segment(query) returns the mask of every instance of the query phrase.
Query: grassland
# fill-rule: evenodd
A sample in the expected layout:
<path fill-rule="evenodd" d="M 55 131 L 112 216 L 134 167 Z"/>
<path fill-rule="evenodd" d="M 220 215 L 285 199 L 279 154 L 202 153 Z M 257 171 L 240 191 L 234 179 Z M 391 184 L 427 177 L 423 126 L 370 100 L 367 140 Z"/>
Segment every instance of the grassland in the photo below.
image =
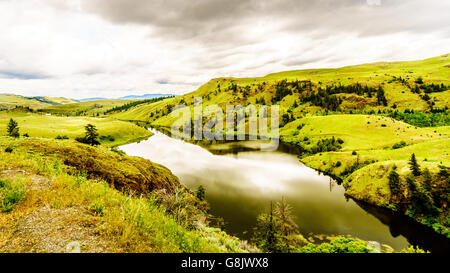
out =
<path fill-rule="evenodd" d="M 239 240 L 224 233 L 199 222 L 195 229 L 189 228 L 179 221 L 158 202 L 159 194 L 149 194 L 139 188 L 142 184 L 129 188 L 117 187 L 119 180 L 128 185 L 126 177 L 143 177 L 150 189 L 162 188 L 171 191 L 180 186 L 178 179 L 165 168 L 146 160 L 119 155 L 101 147 L 93 148 L 68 140 L 63 142 L 33 138 L 25 139 L 13 139 L 0 136 L 0 196 L 3 212 L 0 213 L 0 252 L 70 252 L 69 244 L 74 241 L 79 244 L 81 252 L 145 252 L 149 253 L 176 252 L 245 252 Z M 103 165 L 91 165 L 91 169 L 86 169 L 84 165 L 67 164 L 67 160 L 76 155 L 87 164 L 91 161 L 117 165 L 118 176 L 111 176 Z M 4 152 L 5 147 L 12 147 L 12 152 Z M 131 196 L 129 189 L 135 193 Z M 91 157 L 82 159 L 87 155 Z"/>
<path fill-rule="evenodd" d="M 60 105 L 50 106 L 40 110 L 42 112 L 51 113 L 51 114 L 67 116 L 96 116 L 102 114 L 106 111 L 117 106 L 120 106 L 133 101 L 134 100 L 102 100 L 98 101 L 90 101 L 77 103 L 73 103 Z"/>
<path fill-rule="evenodd" d="M 84 132 L 84 126 L 88 124 L 92 124 L 96 126 L 101 137 L 100 140 L 101 144 L 108 147 L 113 147 L 148 138 L 152 135 L 148 130 L 128 122 L 120 121 L 115 119 L 109 118 L 75 117 L 62 117 L 42 115 L 21 112 L 17 113 L 0 112 L 0 135 L 6 135 L 6 126 L 10 118 L 14 118 L 19 124 L 21 134 L 27 134 L 31 137 L 50 138 L 55 138 L 58 136 L 66 136 L 71 139 L 83 136 Z"/>
<path fill-rule="evenodd" d="M 204 106 L 215 104 L 222 106 L 239 104 L 246 105 L 250 103 L 254 104 L 264 98 L 265 104 L 270 105 L 276 90 L 276 84 L 282 80 L 293 81 L 311 81 L 313 89 L 323 88 L 333 85 L 353 85 L 358 83 L 364 86 L 374 87 L 383 86 L 388 104 L 388 106 L 381 106 L 376 104 L 376 98 L 351 94 L 338 94 L 344 100 L 340 107 L 340 112 L 348 113 L 351 111 L 356 112 L 385 111 L 391 109 L 395 105 L 396 111 L 403 111 L 409 109 L 420 112 L 430 111 L 430 106 L 419 94 L 412 92 L 411 88 L 416 85 L 415 81 L 422 77 L 424 84 L 443 84 L 450 87 L 450 54 L 418 61 L 385 63 L 375 63 L 332 69 L 316 69 L 292 71 L 276 73 L 257 78 L 219 78 L 211 80 L 194 92 L 157 103 L 139 106 L 123 112 L 112 115 L 118 119 L 147 121 L 162 126 L 170 127 L 172 120 L 168 117 L 166 109 L 168 105 L 173 106 L 180 104 L 192 105 L 195 97 L 202 97 Z M 296 118 L 305 115 L 323 114 L 324 109 L 308 103 L 304 104 L 300 103 L 297 107 L 293 108 L 294 101 L 299 101 L 300 94 L 296 93 L 285 96 L 279 103 L 282 113 L 287 113 L 289 109 Z M 430 93 L 430 103 L 434 101 L 434 107 L 450 107 L 449 90 L 442 92 Z M 229 90 L 232 84 L 236 84 L 239 92 Z M 248 86 L 249 90 L 245 96 L 243 89 Z"/>
<path fill-rule="evenodd" d="M 14 108 L 18 106 L 28 107 L 32 109 L 41 109 L 49 106 L 69 103 L 73 103 L 76 101 L 69 99 L 65 98 L 49 97 L 26 97 L 17 95 L 9 94 L 0 94 L 0 110 L 5 109 L 10 109 Z"/>

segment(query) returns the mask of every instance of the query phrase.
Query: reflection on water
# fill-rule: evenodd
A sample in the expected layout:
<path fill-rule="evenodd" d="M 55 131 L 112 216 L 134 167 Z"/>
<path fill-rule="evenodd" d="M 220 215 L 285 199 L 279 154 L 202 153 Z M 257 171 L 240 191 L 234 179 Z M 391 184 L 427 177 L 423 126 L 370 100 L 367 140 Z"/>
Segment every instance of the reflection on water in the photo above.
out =
<path fill-rule="evenodd" d="M 255 224 L 257 215 L 262 212 L 267 211 L 271 201 L 277 201 L 284 197 L 292 205 L 298 226 L 303 234 L 351 235 L 366 240 L 373 240 L 390 245 L 397 250 L 404 248 L 409 244 L 406 238 L 401 235 L 392 236 L 388 225 L 384 224 L 376 217 L 359 206 L 352 200 L 347 200 L 344 196 L 344 189 L 329 177 L 321 175 L 301 163 L 296 156 L 278 151 L 272 152 L 254 151 L 255 143 L 243 143 L 243 147 L 235 143 L 215 144 L 209 147 L 213 153 L 202 147 L 171 138 L 156 131 L 155 135 L 148 140 L 123 146 L 120 148 L 129 155 L 138 156 L 150 159 L 167 167 L 180 178 L 181 182 L 193 189 L 202 184 L 207 188 L 207 198 L 211 205 L 211 214 L 225 218 L 227 232 L 242 238 L 249 238 L 251 229 Z"/>

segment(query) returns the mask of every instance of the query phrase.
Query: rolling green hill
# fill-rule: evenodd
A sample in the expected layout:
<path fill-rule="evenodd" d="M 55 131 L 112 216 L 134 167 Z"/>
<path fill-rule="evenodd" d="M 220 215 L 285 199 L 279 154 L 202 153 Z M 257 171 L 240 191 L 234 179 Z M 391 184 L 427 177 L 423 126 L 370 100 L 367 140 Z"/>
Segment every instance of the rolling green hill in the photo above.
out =
<path fill-rule="evenodd" d="M 57 115 L 74 116 L 94 116 L 98 114 L 102 114 L 106 111 L 117 106 L 120 106 L 133 101 L 134 100 L 101 100 L 97 101 L 91 101 L 75 103 L 70 103 L 68 104 L 51 106 L 41 109 L 39 111 Z"/>
<path fill-rule="evenodd" d="M 54 105 L 59 105 L 69 103 L 74 103 L 74 100 L 60 97 L 26 97 L 18 95 L 10 94 L 0 94 L 0 110 L 6 110 L 14 108 L 17 106 L 28 107 L 32 109 L 39 109 Z"/>
<path fill-rule="evenodd" d="M 253 104 L 280 104 L 283 113 L 289 112 L 295 118 L 303 115 L 314 114 L 322 114 L 326 111 L 345 113 L 355 112 L 364 113 L 394 110 L 402 112 L 408 110 L 423 112 L 439 109 L 447 109 L 450 105 L 450 54 L 419 61 L 386 63 L 377 63 L 353 66 L 334 69 L 317 69 L 292 71 L 270 74 L 264 77 L 254 78 L 220 78 L 211 80 L 196 91 L 185 95 L 153 104 L 141 105 L 127 111 L 114 114 L 118 119 L 147 121 L 162 126 L 170 126 L 172 121 L 167 116 L 167 105 L 174 106 L 181 103 L 191 105 L 194 97 L 203 97 L 203 105 L 216 104 L 220 105 Z M 386 105 L 380 103 L 376 92 L 379 87 L 383 88 Z M 332 98 L 321 99 L 314 98 L 314 94 L 322 97 L 325 92 Z M 339 106 L 333 105 L 333 97 L 340 100 Z M 360 85 L 360 90 L 354 90 L 356 85 Z M 366 86 L 370 89 L 370 94 L 365 90 Z M 318 93 L 321 89 L 323 93 Z"/>
<path fill-rule="evenodd" d="M 105 146 L 110 147 L 121 145 L 132 142 L 137 141 L 150 137 L 152 134 L 147 130 L 131 123 L 109 118 L 77 117 L 62 117 L 41 115 L 30 113 L 4 113 L 0 112 L 0 135 L 6 135 L 6 127 L 11 117 L 18 122 L 20 130 L 20 134 L 27 134 L 31 137 L 49 138 L 53 139 L 59 136 L 65 136 L 71 139 L 83 136 L 84 132 L 84 126 L 88 124 L 92 124 L 97 127 L 99 131 L 101 144 Z"/>

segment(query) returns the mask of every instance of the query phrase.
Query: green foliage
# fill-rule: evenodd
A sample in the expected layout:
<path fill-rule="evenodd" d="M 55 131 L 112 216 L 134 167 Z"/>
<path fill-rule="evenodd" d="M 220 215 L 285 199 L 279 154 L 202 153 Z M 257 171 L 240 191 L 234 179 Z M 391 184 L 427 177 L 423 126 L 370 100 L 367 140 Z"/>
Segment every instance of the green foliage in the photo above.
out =
<path fill-rule="evenodd" d="M 286 252 L 287 246 L 283 242 L 283 238 L 281 233 L 280 224 L 277 220 L 273 215 L 272 209 L 270 214 L 265 213 L 261 214 L 257 218 L 257 223 L 254 229 L 253 236 L 251 241 L 260 249 L 264 252 L 279 253 Z"/>
<path fill-rule="evenodd" d="M 65 135 L 61 136 L 62 135 L 58 135 L 55 139 L 60 140 L 65 140 L 69 139 L 69 137 Z"/>
<path fill-rule="evenodd" d="M 388 114 L 388 116 L 393 118 L 407 123 L 419 127 L 429 127 L 446 126 L 450 125 L 450 111 L 444 112 L 434 113 L 430 113 L 414 112 L 412 113 L 409 111 L 402 113 L 396 111 Z"/>
<path fill-rule="evenodd" d="M 313 146 L 309 148 L 310 153 L 314 154 L 323 152 L 336 151 L 340 150 L 342 148 L 341 143 L 343 143 L 344 142 L 340 139 L 336 140 L 337 139 L 333 136 L 332 138 L 321 139 Z"/>
<path fill-rule="evenodd" d="M 392 149 L 399 149 L 404 147 L 408 145 L 407 144 L 405 141 L 400 141 L 402 142 L 397 143 L 392 146 Z"/>
<path fill-rule="evenodd" d="M 199 186 L 196 192 L 196 197 L 201 201 L 205 201 L 206 199 L 206 190 L 204 186 L 203 185 L 199 185 Z"/>
<path fill-rule="evenodd" d="M 408 198 L 411 203 L 411 207 L 409 212 L 412 217 L 416 217 L 420 215 L 438 215 L 439 211 L 434 204 L 434 202 L 429 193 L 425 192 L 422 187 L 419 186 L 416 182 L 416 176 L 411 175 L 406 178 L 406 182 L 408 189 Z"/>
<path fill-rule="evenodd" d="M 97 216 L 103 216 L 104 214 L 105 207 L 103 203 L 96 201 L 98 202 L 94 202 L 90 208 L 90 211 L 94 213 Z"/>
<path fill-rule="evenodd" d="M 7 130 L 8 136 L 18 138 L 20 136 L 18 123 L 13 119 L 11 118 L 7 126 Z"/>
<path fill-rule="evenodd" d="M 0 208 L 2 212 L 6 213 L 11 211 L 14 209 L 14 205 L 17 203 L 24 197 L 25 193 L 25 183 L 20 180 L 16 180 L 15 182 L 11 182 L 2 180 L 0 180 Z"/>
<path fill-rule="evenodd" d="M 370 253 L 365 242 L 359 241 L 351 238 L 339 237 L 328 243 L 323 243 L 319 245 L 309 244 L 305 246 L 298 248 L 295 252 L 302 253 Z"/>
<path fill-rule="evenodd" d="M 75 139 L 79 142 L 93 146 L 100 145 L 98 138 L 99 137 L 98 130 L 94 125 L 90 124 L 89 124 L 85 126 L 85 135 L 86 136 L 77 138 Z"/>
<path fill-rule="evenodd" d="M 428 252 L 427 252 L 421 249 L 417 246 L 418 247 L 410 246 L 406 248 L 401 251 L 401 253 L 419 253 L 423 254 L 426 253 L 430 253 Z"/>
<path fill-rule="evenodd" d="M 10 147 L 6 147 L 4 151 L 7 153 L 12 153 L 13 151 L 14 150 Z"/>
<path fill-rule="evenodd" d="M 134 101 L 120 106 L 116 106 L 104 112 L 104 114 L 107 114 L 115 112 L 120 112 L 125 111 L 136 106 L 144 104 L 148 104 L 156 102 L 169 98 L 173 97 L 174 96 L 169 96 L 167 97 L 162 97 L 144 100 Z"/>
<path fill-rule="evenodd" d="M 411 156 L 411 157 L 408 164 L 409 164 L 411 170 L 414 176 L 420 176 L 421 174 L 420 167 L 416 159 L 416 157 L 414 153 Z"/>
<path fill-rule="evenodd" d="M 394 168 L 390 173 L 388 177 L 389 181 L 389 185 L 391 192 L 393 195 L 397 195 L 400 191 L 400 177 L 398 173 L 397 173 Z"/>

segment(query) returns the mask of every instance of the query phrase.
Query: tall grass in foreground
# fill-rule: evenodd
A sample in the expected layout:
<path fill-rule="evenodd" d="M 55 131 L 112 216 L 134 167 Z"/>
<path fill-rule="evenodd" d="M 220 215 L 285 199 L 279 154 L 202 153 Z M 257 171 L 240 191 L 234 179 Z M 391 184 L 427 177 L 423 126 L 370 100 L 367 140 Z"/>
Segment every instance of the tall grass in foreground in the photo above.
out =
<path fill-rule="evenodd" d="M 51 181 L 51 188 L 37 192 L 25 192 L 25 182 L 19 179 L 15 182 L 1 181 L 0 191 L 3 200 L 7 200 L 2 205 L 2 211 L 12 213 L 16 212 L 13 205 L 21 199 L 25 199 L 22 210 L 39 207 L 43 205 L 56 209 L 75 207 L 85 208 L 92 216 L 98 224 L 97 231 L 100 235 L 113 241 L 117 242 L 117 252 L 210 252 L 243 252 L 240 246 L 241 242 L 237 238 L 230 236 L 219 229 L 211 228 L 199 223 L 197 227 L 190 229 L 182 225 L 159 204 L 155 195 L 143 196 L 134 196 L 118 191 L 102 180 L 96 180 L 88 179 L 87 173 L 69 174 L 65 166 L 56 158 L 49 158 L 30 153 L 6 153 L 1 152 L 0 169 L 9 167 L 25 169 L 29 173 L 35 173 L 48 177 Z"/>

